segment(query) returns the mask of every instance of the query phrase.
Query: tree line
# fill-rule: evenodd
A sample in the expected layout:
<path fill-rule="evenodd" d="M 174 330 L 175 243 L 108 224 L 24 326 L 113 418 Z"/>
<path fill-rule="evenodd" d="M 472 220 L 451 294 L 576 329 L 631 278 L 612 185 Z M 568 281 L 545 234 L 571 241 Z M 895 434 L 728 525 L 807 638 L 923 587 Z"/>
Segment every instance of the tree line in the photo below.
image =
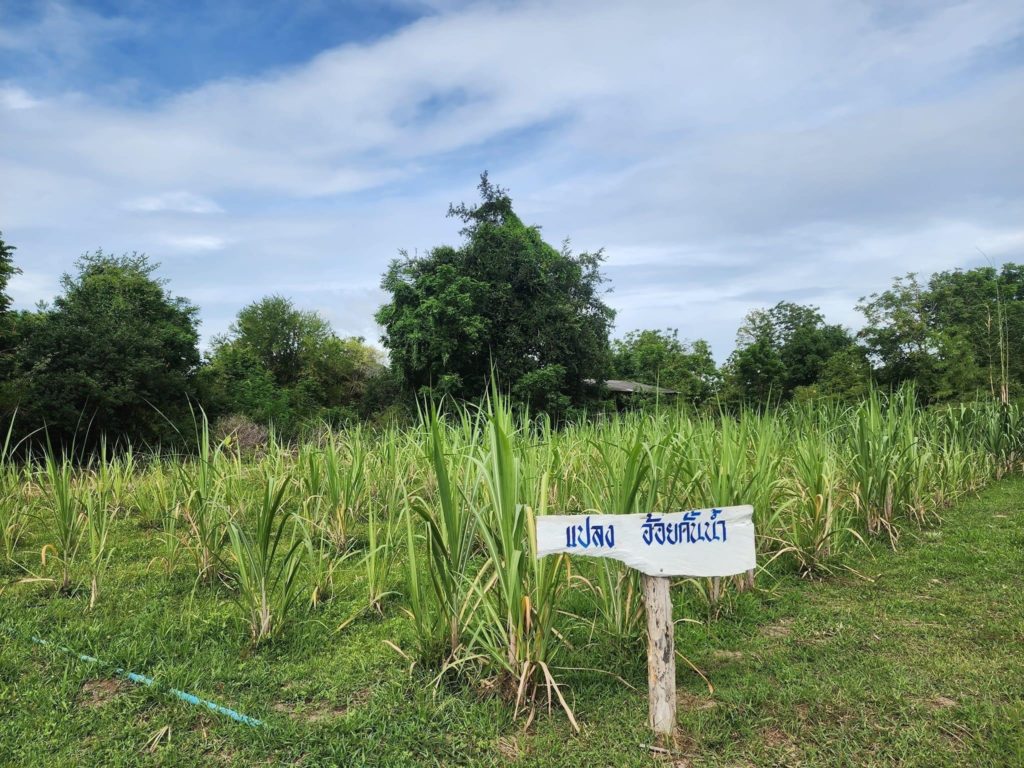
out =
<path fill-rule="evenodd" d="M 241 309 L 227 332 L 214 338 L 205 355 L 199 351 L 198 307 L 173 293 L 146 255 L 96 252 L 82 256 L 61 280 L 59 296 L 30 310 L 13 310 L 7 284 L 18 271 L 14 247 L 0 239 L 0 407 L 15 418 L 15 436 L 42 436 L 57 444 L 88 446 L 104 436 L 160 447 L 190 439 L 199 406 L 213 419 L 236 419 L 295 436 L 306 424 L 401 417 L 415 412 L 417 398 L 444 396 L 471 401 L 483 395 L 493 377 L 520 403 L 559 419 L 626 405 L 611 398 L 602 385 L 608 379 L 634 380 L 677 391 L 676 401 L 693 408 L 771 405 L 797 399 L 857 399 L 875 385 L 890 389 L 912 381 L 923 405 L 987 397 L 1006 402 L 1023 394 L 1024 360 L 1014 352 L 1024 333 L 1024 266 L 1013 264 L 899 277 L 889 288 L 859 301 L 865 324 L 858 332 L 827 322 L 818 307 L 787 302 L 749 312 L 737 333 L 736 347 L 724 365 L 717 366 L 706 340 L 683 341 L 673 329 L 636 330 L 612 339 L 615 312 L 605 303 L 604 253 L 573 253 L 567 242 L 557 249 L 543 240 L 540 228 L 520 221 L 507 191 L 493 184 L 484 173 L 479 184 L 479 202 L 449 206 L 448 215 L 462 221 L 461 245 L 441 245 L 416 258 L 403 252 L 388 266 L 381 283 L 389 298 L 374 316 L 382 329 L 383 352 L 358 337 L 340 337 L 320 314 L 298 308 L 286 296 L 267 296 Z"/>

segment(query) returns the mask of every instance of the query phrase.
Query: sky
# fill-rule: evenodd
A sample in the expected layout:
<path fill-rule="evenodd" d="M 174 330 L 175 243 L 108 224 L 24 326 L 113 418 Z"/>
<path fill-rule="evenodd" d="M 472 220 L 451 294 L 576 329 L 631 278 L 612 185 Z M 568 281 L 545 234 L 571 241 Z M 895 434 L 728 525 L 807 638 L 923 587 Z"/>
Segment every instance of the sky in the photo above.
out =
<path fill-rule="evenodd" d="M 223 0 L 84 2 L 0 0 L 0 228 L 23 272 L 9 284 L 16 306 L 27 308 L 58 293 L 60 276 L 86 251 L 146 252 L 174 292 L 200 306 L 204 344 L 227 329 L 240 307 L 271 293 L 322 313 L 340 334 L 380 340 L 372 315 L 384 300 L 379 277 L 403 248 L 413 254 L 459 241 L 459 223 L 444 216 L 450 202 L 473 201 L 480 171 L 510 191 L 517 213 L 556 246 L 568 238 L 576 251 L 603 249 L 617 336 L 641 328 L 676 328 L 682 338 L 709 340 L 717 360 L 728 356 L 745 313 L 784 300 L 815 304 L 830 321 L 859 328 L 858 301 L 902 275 L 1024 260 L 1024 4 L 1016 0 L 968 2 L 753 2 L 550 0 L 546 2 Z"/>

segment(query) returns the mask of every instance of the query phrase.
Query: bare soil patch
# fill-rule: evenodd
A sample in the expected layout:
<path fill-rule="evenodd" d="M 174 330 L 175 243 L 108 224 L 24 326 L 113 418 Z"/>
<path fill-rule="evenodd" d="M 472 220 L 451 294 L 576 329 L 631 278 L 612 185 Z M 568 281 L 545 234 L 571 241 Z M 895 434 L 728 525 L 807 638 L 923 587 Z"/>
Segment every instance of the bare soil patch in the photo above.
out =
<path fill-rule="evenodd" d="M 792 633 L 793 618 L 785 618 L 774 624 L 766 626 L 762 630 L 762 634 L 767 637 L 778 639 L 789 637 Z"/>
<path fill-rule="evenodd" d="M 126 689 L 129 684 L 117 678 L 103 678 L 85 681 L 80 692 L 81 705 L 91 708 L 103 706 Z"/>
<path fill-rule="evenodd" d="M 704 711 L 716 708 L 718 705 L 716 701 L 708 696 L 704 696 L 683 691 L 677 693 L 677 706 L 680 710 L 697 711 Z"/>
<path fill-rule="evenodd" d="M 717 650 L 712 651 L 712 658 L 720 662 L 727 662 L 742 661 L 744 658 L 744 653 L 740 651 L 736 651 L 716 649 Z"/>
<path fill-rule="evenodd" d="M 370 689 L 361 689 L 350 695 L 346 703 L 342 704 L 325 701 L 303 702 L 278 702 L 273 705 L 272 709 L 276 712 L 288 715 L 292 719 L 310 723 L 317 723 L 341 717 L 347 714 L 350 710 L 366 703 L 369 699 L 371 694 Z"/>

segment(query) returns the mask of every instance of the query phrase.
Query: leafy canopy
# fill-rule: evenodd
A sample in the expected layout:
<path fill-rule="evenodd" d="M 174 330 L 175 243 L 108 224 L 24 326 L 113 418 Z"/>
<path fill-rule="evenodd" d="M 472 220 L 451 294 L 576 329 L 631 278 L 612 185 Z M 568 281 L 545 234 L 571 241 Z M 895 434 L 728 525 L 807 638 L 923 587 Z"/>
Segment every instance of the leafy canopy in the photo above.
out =
<path fill-rule="evenodd" d="M 998 270 L 993 267 L 937 272 L 925 284 L 914 273 L 895 279 L 889 289 L 862 299 L 858 307 L 867 320 L 860 336 L 881 384 L 894 387 L 913 379 L 920 397 L 927 402 L 969 399 L 984 394 L 1005 401 L 1024 392 L 1024 360 L 1018 352 L 1019 339 L 1024 338 L 1024 267 L 1007 262 Z"/>
<path fill-rule="evenodd" d="M 10 379 L 13 373 L 14 359 L 14 350 L 17 336 L 16 319 L 11 311 L 12 300 L 6 289 L 12 276 L 21 272 L 14 262 L 15 247 L 7 244 L 4 240 L 0 231 L 0 405 L 9 408 L 11 393 Z"/>
<path fill-rule="evenodd" d="M 717 369 L 707 341 L 684 342 L 679 340 L 677 330 L 670 329 L 665 331 L 657 330 L 630 331 L 623 339 L 613 341 L 613 369 L 616 377 L 660 386 L 679 391 L 680 397 L 693 404 L 701 404 L 711 397 L 717 385 Z"/>
<path fill-rule="evenodd" d="M 483 394 L 493 366 L 501 384 L 534 408 L 557 411 L 585 399 L 585 379 L 606 379 L 610 361 L 608 334 L 615 314 L 602 300 L 601 252 L 573 254 L 565 244 L 560 251 L 543 241 L 538 227 L 525 225 L 514 212 L 507 191 L 491 183 L 485 172 L 479 183 L 480 203 L 450 205 L 448 215 L 463 221 L 461 247 L 438 246 L 419 259 L 403 254 L 392 262 L 380 283 L 391 299 L 375 314 L 393 365 L 408 389 L 472 398 Z"/>
<path fill-rule="evenodd" d="M 202 375 L 203 399 L 214 414 L 242 414 L 259 423 L 272 423 L 289 434 L 304 422 L 317 419 L 339 422 L 360 413 L 370 380 L 382 370 L 377 351 L 364 344 L 360 338 L 343 339 L 335 335 L 328 322 L 317 313 L 296 309 L 290 299 L 277 295 L 266 297 L 243 308 L 226 334 L 214 340 L 212 355 Z"/>
<path fill-rule="evenodd" d="M 163 281 L 153 276 L 158 266 L 140 254 L 113 256 L 99 250 L 76 261 L 77 274 L 64 274 L 61 281 L 63 293 L 35 316 L 24 318 L 27 330 L 18 351 L 20 415 L 31 428 L 46 426 L 51 440 L 66 442 L 74 440 L 80 445 L 97 440 L 102 433 L 152 443 L 175 439 L 175 425 L 184 426 L 189 416 L 188 402 L 200 358 L 198 350 L 197 309 L 184 298 L 170 295 Z"/>
<path fill-rule="evenodd" d="M 789 400 L 797 389 L 811 387 L 820 381 L 830 360 L 853 344 L 853 339 L 842 326 L 827 324 L 818 307 L 780 302 L 771 308 L 750 311 L 737 333 L 737 347 L 726 365 L 726 378 L 729 394 L 735 399 L 756 403 Z"/>

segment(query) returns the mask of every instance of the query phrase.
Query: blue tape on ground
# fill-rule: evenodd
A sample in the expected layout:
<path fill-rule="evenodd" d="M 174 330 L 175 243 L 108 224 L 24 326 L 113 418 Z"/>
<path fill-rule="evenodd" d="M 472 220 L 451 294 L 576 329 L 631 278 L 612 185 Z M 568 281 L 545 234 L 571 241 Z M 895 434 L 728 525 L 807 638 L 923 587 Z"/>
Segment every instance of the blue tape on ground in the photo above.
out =
<path fill-rule="evenodd" d="M 187 692 L 172 688 L 167 691 L 180 700 L 190 704 L 203 706 L 215 712 L 226 716 L 238 722 L 251 726 L 257 727 L 263 725 L 262 721 L 245 715 L 216 703 L 199 697 Z M 44 639 L 33 636 L 32 641 L 37 644 L 60 650 L 89 663 L 100 663 L 97 658 L 84 654 L 80 654 L 64 646 L 56 646 Z M 152 687 L 156 681 L 152 678 L 128 671 L 121 668 L 115 668 L 114 673 L 136 683 Z"/>

